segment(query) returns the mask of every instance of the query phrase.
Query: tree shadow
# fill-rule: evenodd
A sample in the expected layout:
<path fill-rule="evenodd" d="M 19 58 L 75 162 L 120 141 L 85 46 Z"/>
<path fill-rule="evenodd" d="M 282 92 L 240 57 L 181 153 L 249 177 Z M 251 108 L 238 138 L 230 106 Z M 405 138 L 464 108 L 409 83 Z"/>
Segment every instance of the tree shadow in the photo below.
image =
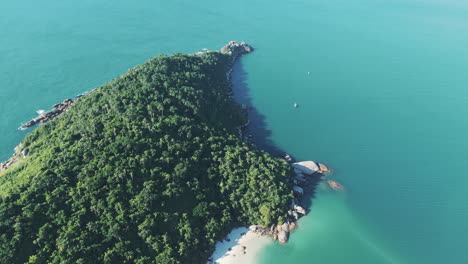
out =
<path fill-rule="evenodd" d="M 321 174 L 316 173 L 309 178 L 306 186 L 303 186 L 304 190 L 304 194 L 299 198 L 299 204 L 306 210 L 307 214 L 309 214 L 311 210 L 313 200 L 316 196 L 316 191 L 319 184 L 322 180 Z"/>
<path fill-rule="evenodd" d="M 276 157 L 284 158 L 286 152 L 277 146 L 271 139 L 272 131 L 267 128 L 266 117 L 258 111 L 258 110 L 253 104 L 249 86 L 248 85 L 248 74 L 245 70 L 241 59 L 235 62 L 232 68 L 231 78 L 233 95 L 234 100 L 239 104 L 247 106 L 249 123 L 243 130 L 243 135 L 252 135 L 252 142 L 257 149 L 263 150 Z M 310 211 L 312 203 L 312 199 L 315 198 L 316 190 L 318 185 L 322 180 L 320 174 L 317 174 L 310 176 L 305 187 L 303 185 L 305 193 L 298 199 L 301 206 L 306 209 L 307 213 Z"/>
<path fill-rule="evenodd" d="M 259 112 L 257 108 L 253 105 L 249 87 L 247 83 L 248 73 L 246 72 L 242 63 L 242 58 L 234 63 L 232 69 L 231 78 L 233 94 L 233 97 L 236 102 L 242 105 L 246 105 L 247 107 L 249 123 L 247 127 L 243 129 L 244 135 L 251 135 L 254 145 L 259 149 L 267 152 L 276 157 L 284 157 L 285 152 L 281 149 L 271 140 L 272 132 L 267 128 L 265 116 Z"/>

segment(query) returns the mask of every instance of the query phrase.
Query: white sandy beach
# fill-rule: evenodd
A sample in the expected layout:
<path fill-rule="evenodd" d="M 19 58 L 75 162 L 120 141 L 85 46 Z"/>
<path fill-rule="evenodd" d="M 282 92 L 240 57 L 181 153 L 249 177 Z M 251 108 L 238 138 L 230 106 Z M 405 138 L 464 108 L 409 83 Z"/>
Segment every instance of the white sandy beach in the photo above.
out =
<path fill-rule="evenodd" d="M 269 243 L 273 242 L 270 238 L 254 233 L 245 227 L 241 227 L 232 230 L 224 240 L 220 242 L 217 242 L 215 251 L 211 257 L 212 262 L 207 262 L 207 264 L 215 263 L 218 264 L 236 264 L 240 263 L 245 264 L 255 264 L 259 251 Z"/>

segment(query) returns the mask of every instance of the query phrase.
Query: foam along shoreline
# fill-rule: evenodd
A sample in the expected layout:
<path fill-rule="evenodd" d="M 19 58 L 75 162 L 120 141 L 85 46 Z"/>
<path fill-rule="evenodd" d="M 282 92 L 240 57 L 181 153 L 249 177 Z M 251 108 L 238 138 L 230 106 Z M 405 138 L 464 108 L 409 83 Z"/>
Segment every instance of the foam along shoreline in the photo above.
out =
<path fill-rule="evenodd" d="M 256 259 L 259 254 L 259 251 L 269 244 L 273 242 L 268 236 L 262 236 L 262 235 L 252 231 L 245 227 L 240 227 L 232 230 L 222 241 L 218 241 L 214 252 L 207 263 L 208 264 L 236 264 L 240 263 L 245 264 L 253 264 L 257 263 Z"/>

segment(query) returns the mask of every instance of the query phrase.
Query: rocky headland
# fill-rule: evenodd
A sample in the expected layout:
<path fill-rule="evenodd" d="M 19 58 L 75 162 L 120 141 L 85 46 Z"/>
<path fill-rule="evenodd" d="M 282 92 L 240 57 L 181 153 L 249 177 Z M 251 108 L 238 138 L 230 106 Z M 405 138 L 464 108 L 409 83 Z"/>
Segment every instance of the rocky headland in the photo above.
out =
<path fill-rule="evenodd" d="M 49 121 L 66 112 L 70 106 L 74 103 L 74 100 L 70 99 L 66 99 L 61 103 L 56 104 L 53 106 L 53 110 L 44 113 L 26 123 L 18 128 L 20 130 L 24 130 L 28 128 L 37 124 L 40 124 L 45 123 Z"/>
<path fill-rule="evenodd" d="M 250 53 L 254 51 L 253 47 L 247 43 L 243 42 L 230 41 L 230 42 L 221 48 L 220 52 L 226 54 L 230 55 L 232 58 L 233 62 L 237 60 L 239 57 Z"/>
<path fill-rule="evenodd" d="M 283 244 L 288 242 L 290 232 L 294 231 L 297 227 L 297 221 L 303 216 L 307 215 L 307 210 L 304 208 L 306 203 L 305 198 L 311 192 L 312 192 L 316 184 L 325 173 L 329 173 L 332 171 L 325 164 L 312 161 L 303 161 L 299 162 L 290 163 L 295 173 L 289 178 L 289 182 L 292 187 L 294 197 L 291 201 L 289 209 L 287 212 L 288 217 L 285 222 L 277 226 L 265 227 L 257 225 L 253 225 L 249 227 L 250 231 L 263 235 L 269 236 L 274 240 L 278 240 L 278 242 Z M 288 158 L 287 160 L 292 160 Z"/>

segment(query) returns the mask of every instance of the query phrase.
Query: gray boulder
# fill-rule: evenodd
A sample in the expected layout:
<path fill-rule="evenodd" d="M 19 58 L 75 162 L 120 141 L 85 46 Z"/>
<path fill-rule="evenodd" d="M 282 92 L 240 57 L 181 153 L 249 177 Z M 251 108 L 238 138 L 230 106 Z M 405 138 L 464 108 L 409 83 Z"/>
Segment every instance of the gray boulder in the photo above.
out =
<path fill-rule="evenodd" d="M 313 161 L 304 161 L 300 162 L 297 162 L 292 164 L 293 168 L 305 174 L 311 175 L 319 171 L 320 169 L 318 165 Z"/>
<path fill-rule="evenodd" d="M 286 242 L 287 244 L 288 238 L 288 232 L 284 231 L 280 231 L 279 233 L 278 231 L 278 239 L 279 243 L 285 244 Z"/>

